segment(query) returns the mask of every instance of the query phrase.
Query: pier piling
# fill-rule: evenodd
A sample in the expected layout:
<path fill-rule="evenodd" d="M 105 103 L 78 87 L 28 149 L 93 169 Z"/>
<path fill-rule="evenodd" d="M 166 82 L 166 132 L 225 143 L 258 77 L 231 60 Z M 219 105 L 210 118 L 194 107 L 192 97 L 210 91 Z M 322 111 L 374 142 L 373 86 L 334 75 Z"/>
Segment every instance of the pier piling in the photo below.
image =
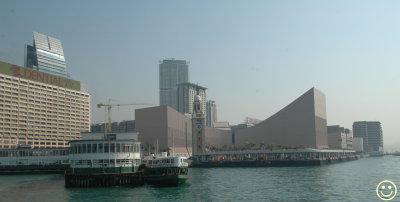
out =
<path fill-rule="evenodd" d="M 101 187 L 122 186 L 136 186 L 143 185 L 144 181 L 141 173 L 117 173 L 95 174 L 74 174 L 66 173 L 65 176 L 65 186 L 68 188 L 79 187 L 83 188 L 92 187 Z"/>

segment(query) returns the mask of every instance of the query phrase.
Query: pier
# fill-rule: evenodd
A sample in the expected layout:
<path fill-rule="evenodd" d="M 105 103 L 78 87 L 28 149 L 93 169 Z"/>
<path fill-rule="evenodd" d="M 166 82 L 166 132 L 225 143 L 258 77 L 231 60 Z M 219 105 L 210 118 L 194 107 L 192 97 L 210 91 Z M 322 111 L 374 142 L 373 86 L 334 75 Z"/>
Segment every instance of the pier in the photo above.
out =
<path fill-rule="evenodd" d="M 308 149 L 302 149 L 298 150 L 291 149 L 287 150 L 265 150 L 237 151 L 213 152 L 200 154 L 192 157 L 192 167 L 246 167 L 269 166 L 281 167 L 290 166 L 317 166 L 327 164 L 356 160 L 359 158 L 353 150 L 330 150 Z"/>
<path fill-rule="evenodd" d="M 116 173 L 94 174 L 75 174 L 65 173 L 65 186 L 68 188 L 72 188 L 77 187 L 81 188 L 94 187 L 101 187 L 122 186 L 136 186 L 143 185 L 144 183 L 143 175 L 140 173 Z"/>

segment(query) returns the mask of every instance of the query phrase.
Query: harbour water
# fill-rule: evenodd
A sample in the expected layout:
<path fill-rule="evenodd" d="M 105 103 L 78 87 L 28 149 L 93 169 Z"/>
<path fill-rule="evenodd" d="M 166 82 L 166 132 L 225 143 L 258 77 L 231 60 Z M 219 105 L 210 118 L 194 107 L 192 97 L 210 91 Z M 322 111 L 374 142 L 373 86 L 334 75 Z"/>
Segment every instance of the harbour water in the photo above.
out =
<path fill-rule="evenodd" d="M 150 186 L 132 187 L 95 188 L 65 188 L 63 175 L 6 175 L 0 176 L 0 201 L 4 202 L 11 201 L 380 201 L 376 194 L 376 187 L 381 180 L 392 180 L 400 189 L 400 156 L 395 156 L 378 157 L 366 158 L 354 161 L 323 166 L 307 167 L 268 167 L 246 168 L 189 168 L 189 180 L 185 185 L 178 187 L 154 187 Z M 392 201 L 400 201 L 399 193 Z"/>

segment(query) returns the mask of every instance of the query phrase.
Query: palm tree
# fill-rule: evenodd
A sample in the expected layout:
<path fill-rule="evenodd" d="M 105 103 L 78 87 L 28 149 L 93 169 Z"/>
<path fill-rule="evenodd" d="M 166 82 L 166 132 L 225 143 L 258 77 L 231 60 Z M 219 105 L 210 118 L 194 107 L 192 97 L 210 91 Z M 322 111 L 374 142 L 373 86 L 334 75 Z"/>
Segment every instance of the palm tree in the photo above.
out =
<path fill-rule="evenodd" d="M 260 144 L 259 148 L 263 150 L 265 149 L 264 146 L 265 148 L 265 144 L 263 140 Z"/>
<path fill-rule="evenodd" d="M 271 150 L 272 151 L 274 147 L 274 143 L 273 145 L 272 143 L 268 145 L 267 148 Z"/>

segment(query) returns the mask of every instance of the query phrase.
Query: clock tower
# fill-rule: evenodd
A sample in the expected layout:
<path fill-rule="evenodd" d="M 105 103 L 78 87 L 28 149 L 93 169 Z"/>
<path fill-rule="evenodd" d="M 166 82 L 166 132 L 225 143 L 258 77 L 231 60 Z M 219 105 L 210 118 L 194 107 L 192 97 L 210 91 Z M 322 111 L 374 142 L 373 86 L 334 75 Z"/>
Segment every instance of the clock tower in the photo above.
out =
<path fill-rule="evenodd" d="M 202 108 L 203 104 L 199 95 L 196 95 L 194 98 L 193 108 L 192 121 L 192 155 L 196 155 L 204 152 L 205 150 L 205 128 L 206 122 L 204 113 Z"/>

